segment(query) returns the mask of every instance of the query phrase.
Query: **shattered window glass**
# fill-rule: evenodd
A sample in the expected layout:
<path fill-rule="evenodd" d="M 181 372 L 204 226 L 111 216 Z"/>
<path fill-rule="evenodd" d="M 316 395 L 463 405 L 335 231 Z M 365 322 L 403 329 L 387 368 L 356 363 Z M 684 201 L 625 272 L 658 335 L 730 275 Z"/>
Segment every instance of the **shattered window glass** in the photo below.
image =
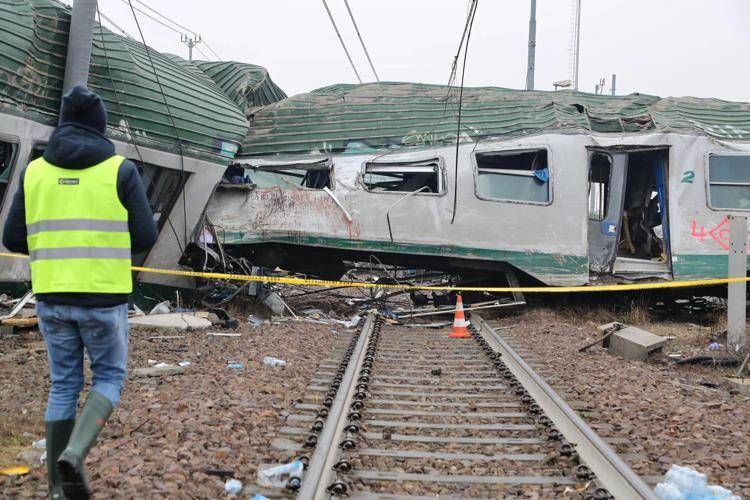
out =
<path fill-rule="evenodd" d="M 750 156 L 710 155 L 709 160 L 709 204 L 712 208 L 731 209 L 750 210 Z"/>
<path fill-rule="evenodd" d="M 0 205 L 4 199 L 11 177 L 13 165 L 18 147 L 15 143 L 0 141 Z"/>
<path fill-rule="evenodd" d="M 365 166 L 363 177 L 363 184 L 367 190 L 377 192 L 401 192 L 408 193 L 421 190 L 419 194 L 426 193 L 438 194 L 444 191 L 443 173 L 440 159 L 431 159 L 425 161 L 403 162 L 368 162 Z"/>
<path fill-rule="evenodd" d="M 228 178 L 226 173 L 223 182 L 228 183 L 252 184 L 259 188 L 279 187 L 283 189 L 315 189 L 332 188 L 332 164 L 329 158 L 304 161 L 291 162 L 261 161 L 242 165 L 244 168 L 238 179 L 237 175 Z M 238 165 L 232 165 L 231 168 Z"/>
<path fill-rule="evenodd" d="M 478 196 L 483 199 L 510 201 L 518 201 L 536 203 L 546 203 L 550 202 L 549 171 L 547 159 L 547 151 L 543 149 L 538 150 L 509 152 L 509 151 L 480 153 L 476 153 L 477 169 L 476 191 Z"/>
<path fill-rule="evenodd" d="M 136 160 L 130 159 L 137 167 L 140 173 L 146 192 L 149 204 L 152 210 L 156 224 L 160 231 L 167 222 L 169 215 L 177 200 L 190 174 L 179 170 L 166 168 L 150 164 L 142 163 Z"/>

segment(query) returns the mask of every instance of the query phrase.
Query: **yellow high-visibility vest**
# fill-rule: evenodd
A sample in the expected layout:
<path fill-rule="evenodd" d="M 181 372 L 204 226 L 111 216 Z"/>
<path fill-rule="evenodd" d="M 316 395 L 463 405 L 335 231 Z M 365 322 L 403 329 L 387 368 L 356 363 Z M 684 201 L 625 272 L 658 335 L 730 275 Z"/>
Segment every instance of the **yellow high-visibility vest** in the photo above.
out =
<path fill-rule="evenodd" d="M 131 247 L 127 209 L 122 205 L 117 192 L 117 174 L 124 157 L 116 155 L 92 167 L 76 170 L 57 167 L 40 158 L 30 162 L 24 178 L 25 213 L 33 292 L 38 293 L 132 293 L 131 258 Z"/>

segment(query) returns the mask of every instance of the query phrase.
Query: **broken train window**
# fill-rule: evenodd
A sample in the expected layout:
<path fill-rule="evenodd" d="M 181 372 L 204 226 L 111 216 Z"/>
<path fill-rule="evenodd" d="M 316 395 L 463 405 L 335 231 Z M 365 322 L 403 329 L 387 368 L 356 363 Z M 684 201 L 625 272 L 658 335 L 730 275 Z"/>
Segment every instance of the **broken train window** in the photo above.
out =
<path fill-rule="evenodd" d="M 224 183 L 237 184 L 252 184 L 259 188 L 279 187 L 285 189 L 320 189 L 333 187 L 332 170 L 332 163 L 330 157 L 298 160 L 274 160 L 260 159 L 249 161 L 243 161 L 229 166 L 222 180 Z"/>
<path fill-rule="evenodd" d="M 403 192 L 407 193 L 414 192 L 438 194 L 444 192 L 445 186 L 442 161 L 438 158 L 428 160 L 393 162 L 366 162 L 362 179 L 366 190 L 376 192 Z"/>
<path fill-rule="evenodd" d="M 477 196 L 482 199 L 508 201 L 516 201 L 545 204 L 550 203 L 550 179 L 547 150 L 542 148 L 533 150 L 488 152 L 475 153 L 477 165 L 476 190 Z"/>
<path fill-rule="evenodd" d="M 608 156 L 600 153 L 596 153 L 592 155 L 589 174 L 589 219 L 599 221 L 604 220 L 606 216 L 609 200 L 609 196 L 611 173 L 611 161 Z"/>
<path fill-rule="evenodd" d="M 0 205 L 2 204 L 9 184 L 11 179 L 12 170 L 17 150 L 18 150 L 18 145 L 14 143 L 4 141 L 0 141 Z"/>
<path fill-rule="evenodd" d="M 750 156 L 724 155 L 709 155 L 709 207 L 716 209 L 729 209 L 750 210 Z"/>

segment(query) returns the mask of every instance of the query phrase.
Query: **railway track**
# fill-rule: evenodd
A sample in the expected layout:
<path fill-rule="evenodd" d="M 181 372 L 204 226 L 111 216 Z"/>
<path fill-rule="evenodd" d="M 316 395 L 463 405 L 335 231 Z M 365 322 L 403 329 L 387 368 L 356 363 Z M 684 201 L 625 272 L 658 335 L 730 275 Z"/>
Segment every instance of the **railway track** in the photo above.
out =
<path fill-rule="evenodd" d="M 294 481 L 297 497 L 304 500 L 348 496 L 352 498 L 423 498 L 439 494 L 441 498 L 489 498 L 512 497 L 556 498 L 564 495 L 575 498 L 655 498 L 651 490 L 526 363 L 479 314 L 474 313 L 471 339 L 449 339 L 445 329 L 410 328 L 388 325 L 372 314 L 366 318 L 353 336 L 342 339 L 338 348 L 339 362 L 324 362 L 311 390 L 316 394 L 310 402 L 297 405 L 303 413 L 289 417 L 302 426 L 282 429 L 282 433 L 297 438 L 297 443 L 286 440 L 276 447 L 295 452 L 307 465 L 302 485 Z"/>

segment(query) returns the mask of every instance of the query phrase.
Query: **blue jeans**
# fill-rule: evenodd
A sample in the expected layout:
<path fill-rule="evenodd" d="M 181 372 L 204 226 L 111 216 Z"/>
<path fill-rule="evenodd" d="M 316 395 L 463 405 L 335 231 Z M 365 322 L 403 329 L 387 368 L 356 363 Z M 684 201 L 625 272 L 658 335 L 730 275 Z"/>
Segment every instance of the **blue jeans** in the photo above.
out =
<path fill-rule="evenodd" d="M 127 304 L 104 308 L 88 308 L 75 306 L 48 304 L 39 301 L 37 308 L 40 329 L 45 339 L 49 361 L 51 385 L 45 417 L 46 421 L 75 419 L 78 399 L 84 384 L 84 346 L 88 355 L 93 373 L 91 389 L 108 398 L 113 406 L 117 405 L 125 381 L 128 352 L 128 329 Z"/>

